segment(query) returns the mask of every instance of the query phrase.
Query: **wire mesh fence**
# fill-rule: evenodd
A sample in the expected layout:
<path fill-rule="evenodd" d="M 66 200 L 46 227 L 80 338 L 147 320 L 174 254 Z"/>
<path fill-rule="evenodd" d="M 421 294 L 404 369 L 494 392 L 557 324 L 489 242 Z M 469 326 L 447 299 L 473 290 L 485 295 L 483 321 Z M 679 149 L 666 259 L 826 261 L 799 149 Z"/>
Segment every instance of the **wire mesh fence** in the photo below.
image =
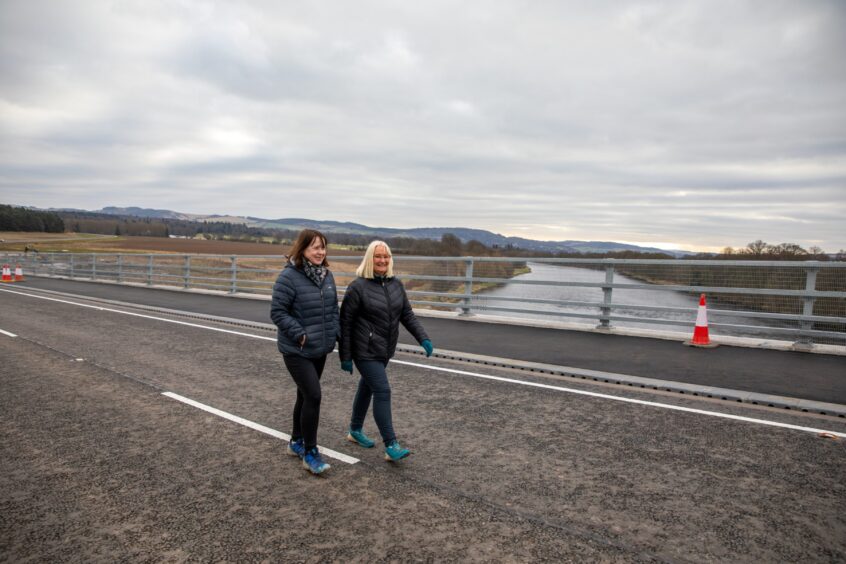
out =
<path fill-rule="evenodd" d="M 414 307 L 456 312 L 465 315 L 494 315 L 528 319 L 569 320 L 601 327 L 642 327 L 672 331 L 690 331 L 696 316 L 699 294 L 707 294 L 709 325 L 713 334 L 786 338 L 803 344 L 820 343 L 846 346 L 846 262 L 642 260 L 632 259 L 554 259 L 483 257 L 426 257 L 397 255 L 394 261 L 394 274 L 403 281 Z M 269 295 L 286 258 L 282 256 L 42 253 L 7 257 L 6 261 L 21 262 L 30 274 L 179 288 Z M 355 276 L 361 256 L 329 256 L 340 295 Z"/>

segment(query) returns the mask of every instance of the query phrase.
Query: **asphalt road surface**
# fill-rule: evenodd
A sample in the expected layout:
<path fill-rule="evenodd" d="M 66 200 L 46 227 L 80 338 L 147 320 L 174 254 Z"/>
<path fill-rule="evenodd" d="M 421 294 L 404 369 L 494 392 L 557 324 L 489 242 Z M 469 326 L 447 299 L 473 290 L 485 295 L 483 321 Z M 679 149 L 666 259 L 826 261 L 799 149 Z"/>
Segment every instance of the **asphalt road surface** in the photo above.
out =
<path fill-rule="evenodd" d="M 322 450 L 338 452 L 327 475 L 313 477 L 283 451 L 295 392 L 276 349 L 273 333 L 108 307 L 79 298 L 48 299 L 17 285 L 0 292 L 0 560 L 12 562 L 218 561 L 249 562 L 387 561 L 836 562 L 846 559 L 846 423 L 838 418 L 614 387 L 401 354 L 389 368 L 393 390 L 395 429 L 414 454 L 399 464 L 384 463 L 380 447 L 364 450 L 343 440 L 357 378 L 340 371 L 337 355 L 330 356 L 324 376 L 319 442 Z M 163 394 L 168 392 L 220 411 L 214 414 Z M 265 426 L 265 433 L 245 425 L 246 420 Z M 370 416 L 364 430 L 377 434 Z"/>

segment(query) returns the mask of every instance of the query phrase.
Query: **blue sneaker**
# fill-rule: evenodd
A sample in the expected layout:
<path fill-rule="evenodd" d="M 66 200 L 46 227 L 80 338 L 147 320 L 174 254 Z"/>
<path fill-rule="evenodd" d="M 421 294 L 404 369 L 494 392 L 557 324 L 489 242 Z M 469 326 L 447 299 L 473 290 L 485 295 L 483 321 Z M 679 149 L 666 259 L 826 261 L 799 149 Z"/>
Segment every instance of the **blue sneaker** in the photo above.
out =
<path fill-rule="evenodd" d="M 385 446 L 385 460 L 395 462 L 407 457 L 410 453 L 410 449 L 402 448 L 397 440 L 394 440 Z"/>
<path fill-rule="evenodd" d="M 303 457 L 303 466 L 313 474 L 318 475 L 324 472 L 330 468 L 330 465 L 324 462 L 316 446 L 306 452 Z"/>
<path fill-rule="evenodd" d="M 303 439 L 299 438 L 300 439 L 293 439 L 288 443 L 287 448 L 287 454 L 291 456 L 296 456 L 302 459 L 304 455 L 305 451 Z"/>
<path fill-rule="evenodd" d="M 375 445 L 375 441 L 366 436 L 363 430 L 357 430 L 349 429 L 347 437 L 346 437 L 348 441 L 356 443 L 361 446 L 365 448 L 371 448 Z"/>

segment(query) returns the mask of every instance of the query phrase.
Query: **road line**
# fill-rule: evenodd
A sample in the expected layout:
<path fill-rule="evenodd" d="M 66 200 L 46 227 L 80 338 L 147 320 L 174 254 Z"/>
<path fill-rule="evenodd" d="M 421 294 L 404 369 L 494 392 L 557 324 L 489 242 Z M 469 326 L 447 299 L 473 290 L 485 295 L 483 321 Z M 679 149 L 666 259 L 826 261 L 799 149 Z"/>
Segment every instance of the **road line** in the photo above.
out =
<path fill-rule="evenodd" d="M 1 329 L 0 328 L 0 333 L 1 333 L 8 336 L 13 338 L 16 337 L 17 337 L 17 335 L 10 332 L 5 331 Z"/>
<path fill-rule="evenodd" d="M 846 439 L 846 433 L 832 431 L 783 423 L 772 421 L 679 406 L 593 392 L 513 379 L 459 370 L 427 365 L 405 361 L 392 360 L 390 362 L 410 366 L 468 376 L 546 389 L 635 404 L 723 418 L 814 433 L 829 433 Z"/>
<path fill-rule="evenodd" d="M 44 296 L 37 295 L 0 288 L 0 291 L 40 299 L 73 305 L 100 311 L 104 311 L 148 319 L 161 321 L 186 326 L 210 330 L 230 334 L 249 337 L 276 342 L 276 337 L 268 337 L 203 325 L 170 319 L 114 309 L 86 304 Z"/>
<path fill-rule="evenodd" d="M 242 418 L 171 392 L 163 392 L 162 395 L 231 421 L 276 438 L 286 441 L 290 440 L 290 435 L 281 432 L 251 421 Z M 322 455 L 350 464 L 355 464 L 360 460 L 347 455 L 324 447 L 318 447 Z"/>
<path fill-rule="evenodd" d="M 679 411 L 729 419 L 819 434 L 828 433 L 841 438 L 846 438 L 846 433 L 832 431 L 728 414 L 660 403 L 586 391 L 483 374 L 392 359 L 391 362 L 431 370 L 534 387 L 559 391 L 598 398 Z M 275 342 L 276 338 L 229 330 L 203 325 L 129 312 L 36 295 L 0 288 L 0 291 L 84 307 L 101 311 L 105 311 L 182 325 Z"/>

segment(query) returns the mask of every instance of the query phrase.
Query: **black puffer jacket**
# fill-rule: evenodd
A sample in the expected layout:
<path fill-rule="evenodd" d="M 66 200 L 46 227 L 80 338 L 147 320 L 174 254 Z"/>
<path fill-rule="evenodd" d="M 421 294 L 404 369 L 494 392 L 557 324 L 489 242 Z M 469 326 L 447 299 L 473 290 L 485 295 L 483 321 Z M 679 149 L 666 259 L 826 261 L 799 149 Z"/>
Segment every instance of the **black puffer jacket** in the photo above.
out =
<path fill-rule="evenodd" d="M 317 358 L 325 355 L 332 351 L 340 331 L 337 293 L 333 274 L 329 271 L 319 287 L 301 270 L 289 262 L 278 277 L 273 289 L 270 316 L 277 328 L 277 342 L 279 351 L 284 354 L 297 355 L 309 358 Z M 308 336 L 305 345 L 302 349 L 298 342 L 304 334 Z"/>
<path fill-rule="evenodd" d="M 340 360 L 378 360 L 387 361 L 394 355 L 398 339 L 400 322 L 420 344 L 429 337 L 414 314 L 401 281 L 395 278 L 381 278 L 369 279 L 358 277 L 348 286 L 340 309 L 341 329 L 341 338 L 339 344 Z"/>

